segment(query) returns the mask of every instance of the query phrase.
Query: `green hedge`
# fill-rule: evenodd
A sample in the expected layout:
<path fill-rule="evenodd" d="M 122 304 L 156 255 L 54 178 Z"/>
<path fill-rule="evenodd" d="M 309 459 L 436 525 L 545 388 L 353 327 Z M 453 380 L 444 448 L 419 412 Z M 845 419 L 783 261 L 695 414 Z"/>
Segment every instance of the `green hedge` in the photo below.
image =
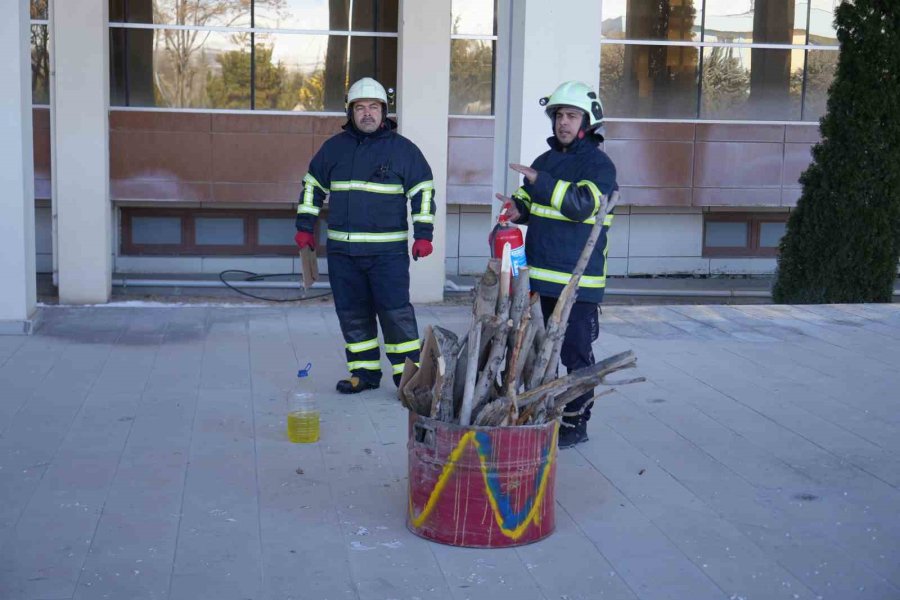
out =
<path fill-rule="evenodd" d="M 835 78 L 830 89 L 826 113 L 820 123 L 822 141 L 813 148 L 813 164 L 801 175 L 802 195 L 788 222 L 787 231 L 781 243 L 777 277 L 772 294 L 777 303 L 890 302 L 900 256 L 900 0 L 857 0 L 841 4 L 836 12 L 837 37 L 840 43 L 840 55 Z"/>

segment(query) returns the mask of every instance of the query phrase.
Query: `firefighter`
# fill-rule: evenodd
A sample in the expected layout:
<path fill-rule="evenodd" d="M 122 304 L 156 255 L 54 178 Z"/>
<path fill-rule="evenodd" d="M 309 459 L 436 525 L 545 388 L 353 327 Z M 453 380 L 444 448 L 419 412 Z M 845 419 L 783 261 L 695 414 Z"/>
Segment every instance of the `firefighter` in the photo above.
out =
<path fill-rule="evenodd" d="M 376 321 L 380 322 L 386 353 L 392 366 L 394 383 L 398 385 L 406 357 L 419 364 L 420 345 L 416 317 L 409 298 L 409 260 L 407 202 L 411 205 L 414 241 L 411 252 L 414 260 L 431 255 L 435 207 L 432 171 L 418 147 L 396 132 L 396 122 L 387 118 L 388 100 L 384 87 L 372 78 L 362 78 L 350 87 L 347 97 L 348 120 L 342 132 L 327 140 L 313 158 L 305 175 L 297 212 L 295 241 L 300 248 L 315 248 L 314 225 L 327 195 L 329 200 L 327 238 L 328 272 L 337 314 L 344 339 L 349 377 L 337 382 L 337 392 L 351 394 L 379 387 L 381 378 L 380 354 Z"/>
<path fill-rule="evenodd" d="M 509 198 L 496 194 L 499 200 L 512 203 L 507 213 L 514 222 L 529 225 L 526 241 L 526 256 L 529 267 L 531 290 L 539 294 L 545 322 L 552 313 L 563 287 L 570 279 L 597 216 L 601 199 L 617 189 L 615 165 L 599 147 L 604 138 L 602 105 L 595 92 L 582 82 L 570 81 L 562 84 L 548 97 L 540 101 L 551 121 L 553 136 L 547 139 L 550 149 L 535 160 L 530 167 L 512 163 L 510 167 L 524 176 L 524 184 Z M 560 353 L 561 360 L 568 372 L 594 364 L 592 345 L 599 335 L 598 311 L 604 295 L 608 244 L 607 233 L 614 216 L 608 215 L 595 248 L 579 284 L 575 303 L 572 308 Z M 587 423 L 590 418 L 594 395 L 591 391 L 569 402 L 565 407 L 559 437 L 559 446 L 565 448 L 588 440 Z"/>

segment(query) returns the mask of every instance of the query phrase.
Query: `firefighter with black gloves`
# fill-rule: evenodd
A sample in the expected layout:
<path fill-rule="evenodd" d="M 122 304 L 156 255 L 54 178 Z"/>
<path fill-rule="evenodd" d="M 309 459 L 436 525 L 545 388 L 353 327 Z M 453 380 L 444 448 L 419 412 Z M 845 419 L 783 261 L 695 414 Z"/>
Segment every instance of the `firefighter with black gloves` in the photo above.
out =
<path fill-rule="evenodd" d="M 327 195 L 329 201 L 327 238 L 328 273 L 340 326 L 344 337 L 349 377 L 337 382 L 337 392 L 351 394 L 379 387 L 381 378 L 380 355 L 376 317 L 381 326 L 386 353 L 392 366 L 394 383 L 399 383 L 406 357 L 419 364 L 420 343 L 415 313 L 409 297 L 409 266 L 407 202 L 411 205 L 414 241 L 411 254 L 415 260 L 431 254 L 435 207 L 432 171 L 416 145 L 396 132 L 396 122 L 387 118 L 388 100 L 384 87 L 372 78 L 362 78 L 350 87 L 347 98 L 348 121 L 341 132 L 327 140 L 313 158 L 305 175 L 297 212 L 295 241 L 299 247 L 315 248 L 313 233 L 316 220 Z"/>
<path fill-rule="evenodd" d="M 598 146 L 603 140 L 603 115 L 601 103 L 595 92 L 585 83 L 570 81 L 562 84 L 548 97 L 540 101 L 552 123 L 553 136 L 547 139 L 550 150 L 539 156 L 530 167 L 512 163 L 510 167 L 524 176 L 524 183 L 509 199 L 497 193 L 498 200 L 512 203 L 507 215 L 515 222 L 529 225 L 526 240 L 526 255 L 529 268 L 531 289 L 540 295 L 545 322 L 552 312 L 564 286 L 570 279 L 597 216 L 602 198 L 617 189 L 615 165 Z M 599 335 L 598 310 L 603 298 L 606 277 L 607 233 L 614 216 L 608 215 L 595 248 L 579 284 L 576 301 L 571 310 L 560 355 L 561 360 L 568 372 L 594 364 L 592 345 Z M 565 408 L 559 438 L 559 447 L 569 447 L 587 440 L 587 423 L 590 418 L 594 395 L 591 391 L 571 401 Z"/>

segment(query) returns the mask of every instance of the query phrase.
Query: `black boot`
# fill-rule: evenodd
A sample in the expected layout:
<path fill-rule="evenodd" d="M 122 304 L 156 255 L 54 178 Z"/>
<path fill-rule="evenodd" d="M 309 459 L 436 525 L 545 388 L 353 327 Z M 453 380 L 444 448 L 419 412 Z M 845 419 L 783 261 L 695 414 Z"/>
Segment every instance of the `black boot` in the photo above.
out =
<path fill-rule="evenodd" d="M 364 380 L 356 376 L 352 376 L 348 379 L 339 380 L 336 386 L 337 391 L 342 394 L 355 394 L 370 389 L 375 389 L 379 388 L 380 384 L 378 381 L 370 381 Z"/>
<path fill-rule="evenodd" d="M 393 381 L 396 387 L 400 388 L 399 387 L 402 376 L 402 374 L 394 374 L 393 377 Z"/>
<path fill-rule="evenodd" d="M 587 428 L 587 420 L 582 417 L 577 417 L 573 418 L 564 418 L 560 425 L 558 440 L 558 445 L 560 449 L 570 448 L 580 443 L 588 441 Z"/>

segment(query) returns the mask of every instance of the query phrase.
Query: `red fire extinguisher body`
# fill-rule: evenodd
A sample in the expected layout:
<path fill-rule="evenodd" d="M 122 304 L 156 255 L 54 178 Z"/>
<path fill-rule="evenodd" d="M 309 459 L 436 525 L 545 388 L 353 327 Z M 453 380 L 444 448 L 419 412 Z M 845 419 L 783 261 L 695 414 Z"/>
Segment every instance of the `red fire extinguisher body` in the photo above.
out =
<path fill-rule="evenodd" d="M 504 245 L 510 243 L 510 254 L 513 276 L 517 278 L 519 269 L 527 265 L 525 253 L 525 247 L 524 240 L 521 229 L 508 221 L 505 214 L 501 214 L 496 225 L 493 229 L 489 237 L 489 242 L 491 249 L 492 257 L 497 258 L 502 257 Z"/>

